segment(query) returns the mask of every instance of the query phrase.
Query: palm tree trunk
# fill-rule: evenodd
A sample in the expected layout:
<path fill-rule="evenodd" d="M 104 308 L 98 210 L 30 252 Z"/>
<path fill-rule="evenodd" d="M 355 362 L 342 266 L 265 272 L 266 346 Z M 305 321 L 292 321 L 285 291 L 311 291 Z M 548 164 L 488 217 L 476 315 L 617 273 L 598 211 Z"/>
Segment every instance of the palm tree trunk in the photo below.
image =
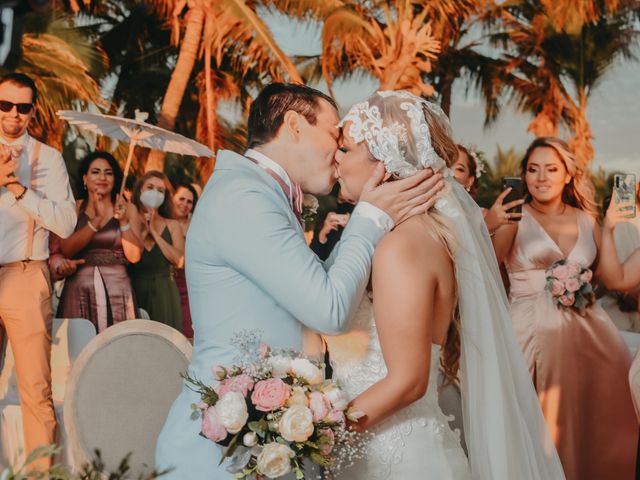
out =
<path fill-rule="evenodd" d="M 171 130 L 174 128 L 177 115 L 188 83 L 199 52 L 205 17 L 204 9 L 196 6 L 188 11 L 187 23 L 184 37 L 181 44 L 176 65 L 173 72 L 162 103 L 158 126 Z M 163 170 L 165 153 L 160 151 L 151 151 L 145 167 L 145 171 L 154 170 Z"/>
<path fill-rule="evenodd" d="M 572 127 L 576 136 L 571 140 L 570 145 L 581 166 L 585 168 L 594 157 L 594 150 L 591 140 L 592 136 L 586 113 L 587 101 L 587 94 L 584 88 L 580 88 L 578 94 L 579 104 L 575 111 Z"/>

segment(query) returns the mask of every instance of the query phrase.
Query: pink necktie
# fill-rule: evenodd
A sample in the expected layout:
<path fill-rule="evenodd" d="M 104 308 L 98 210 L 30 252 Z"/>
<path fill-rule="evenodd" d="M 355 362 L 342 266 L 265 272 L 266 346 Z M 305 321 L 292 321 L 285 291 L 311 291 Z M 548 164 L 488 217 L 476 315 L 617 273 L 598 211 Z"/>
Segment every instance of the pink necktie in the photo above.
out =
<path fill-rule="evenodd" d="M 259 166 L 275 180 L 279 184 L 293 208 L 293 211 L 304 230 L 305 225 L 302 216 L 303 194 L 301 188 L 298 183 L 293 185 L 293 191 L 291 191 L 287 183 L 274 171 L 266 166 L 261 164 L 256 160 L 249 157 L 245 157 Z"/>

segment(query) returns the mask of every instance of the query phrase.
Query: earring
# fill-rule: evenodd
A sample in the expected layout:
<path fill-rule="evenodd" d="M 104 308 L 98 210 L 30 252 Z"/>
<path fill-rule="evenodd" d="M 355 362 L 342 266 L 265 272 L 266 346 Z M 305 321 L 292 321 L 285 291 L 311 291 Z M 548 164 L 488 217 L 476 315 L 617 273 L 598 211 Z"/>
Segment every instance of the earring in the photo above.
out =
<path fill-rule="evenodd" d="M 85 181 L 83 184 L 84 191 L 85 190 L 86 191 L 87 190 L 87 186 Z"/>

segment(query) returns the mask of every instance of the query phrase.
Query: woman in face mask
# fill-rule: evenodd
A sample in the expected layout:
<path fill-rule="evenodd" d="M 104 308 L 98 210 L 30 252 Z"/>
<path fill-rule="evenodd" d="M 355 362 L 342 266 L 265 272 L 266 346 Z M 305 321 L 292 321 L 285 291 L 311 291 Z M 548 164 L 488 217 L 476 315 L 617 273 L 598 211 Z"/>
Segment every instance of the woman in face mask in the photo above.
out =
<path fill-rule="evenodd" d="M 180 225 L 173 217 L 172 188 L 166 176 L 159 171 L 148 171 L 135 185 L 132 196 L 132 201 L 135 206 L 131 215 L 131 225 L 142 241 L 143 247 L 140 261 L 130 267 L 131 279 L 139 306 L 147 311 L 152 320 L 159 321 L 182 331 L 182 314 L 179 294 L 174 279 L 174 269 L 182 266 L 184 257 L 184 236 Z"/>
<path fill-rule="evenodd" d="M 74 233 L 64 240 L 52 234 L 50 238 L 51 250 L 49 264 L 53 279 L 66 278 L 57 311 L 57 318 L 85 318 L 91 320 L 99 333 L 112 324 L 137 317 L 137 309 L 131 283 L 126 268 L 127 264 L 139 261 L 142 248 L 139 240 L 130 226 L 126 202 L 117 194 L 123 174 L 115 158 L 110 153 L 97 151 L 89 154 L 82 160 L 79 171 L 77 187 L 77 201 L 78 221 Z"/>

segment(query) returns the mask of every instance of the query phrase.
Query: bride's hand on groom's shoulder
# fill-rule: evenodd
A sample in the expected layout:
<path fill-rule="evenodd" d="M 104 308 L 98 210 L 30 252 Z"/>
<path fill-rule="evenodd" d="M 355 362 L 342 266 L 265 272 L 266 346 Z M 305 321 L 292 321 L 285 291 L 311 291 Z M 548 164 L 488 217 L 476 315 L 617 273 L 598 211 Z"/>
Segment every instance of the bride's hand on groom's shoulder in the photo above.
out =
<path fill-rule="evenodd" d="M 425 169 L 412 176 L 391 182 L 380 183 L 390 175 L 384 170 L 384 166 L 381 161 L 363 188 L 360 200 L 370 203 L 386 212 L 397 225 L 411 216 L 424 213 L 434 205 L 436 200 L 436 194 L 443 188 L 444 184 L 441 173 L 434 174 L 431 169 Z"/>

